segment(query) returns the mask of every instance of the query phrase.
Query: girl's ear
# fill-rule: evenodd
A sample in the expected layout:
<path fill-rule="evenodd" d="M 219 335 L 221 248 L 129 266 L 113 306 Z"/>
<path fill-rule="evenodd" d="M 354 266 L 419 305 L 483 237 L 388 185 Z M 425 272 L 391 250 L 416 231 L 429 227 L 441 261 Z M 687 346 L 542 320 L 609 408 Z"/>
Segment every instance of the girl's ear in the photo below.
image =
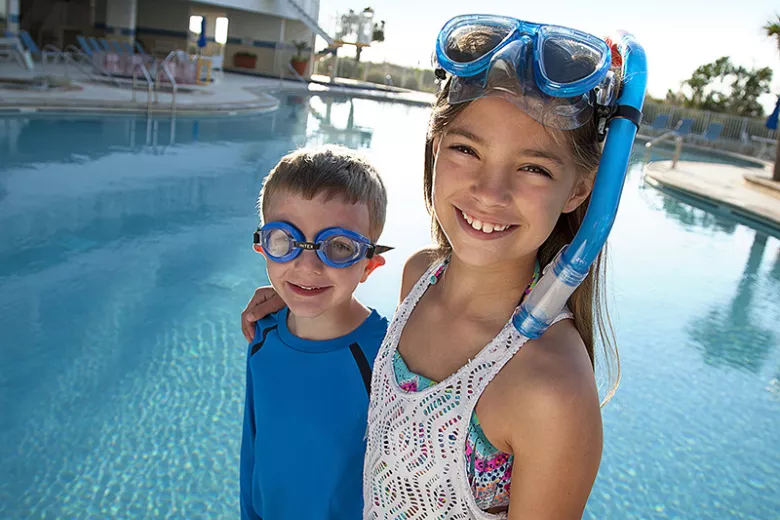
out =
<path fill-rule="evenodd" d="M 369 259 L 367 263 L 361 278 L 360 283 L 365 282 L 371 273 L 376 269 L 386 263 L 385 259 L 381 255 L 377 255 Z"/>
<path fill-rule="evenodd" d="M 566 202 L 562 211 L 562 213 L 570 213 L 579 207 L 587 198 L 591 193 L 595 180 L 595 171 L 594 173 L 579 178 L 572 192 Z"/>
<path fill-rule="evenodd" d="M 439 151 L 439 147 L 441 143 L 441 134 L 440 134 L 433 137 L 432 142 L 432 155 L 434 159 L 437 157 Z"/>

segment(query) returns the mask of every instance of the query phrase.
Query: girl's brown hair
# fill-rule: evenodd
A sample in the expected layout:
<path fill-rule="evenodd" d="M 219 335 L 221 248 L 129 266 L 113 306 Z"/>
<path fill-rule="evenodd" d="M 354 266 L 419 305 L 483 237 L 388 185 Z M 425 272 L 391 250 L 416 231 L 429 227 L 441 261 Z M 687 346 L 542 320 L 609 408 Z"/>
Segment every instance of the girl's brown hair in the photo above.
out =
<path fill-rule="evenodd" d="M 574 316 L 575 325 L 585 345 L 592 364 L 596 368 L 595 344 L 601 339 L 605 355 L 603 368 L 608 382 L 608 389 L 602 403 L 609 400 L 616 390 L 620 377 L 619 357 L 614 337 L 614 333 L 608 313 L 605 287 L 607 246 L 605 245 L 590 269 L 589 275 L 574 292 L 567 303 Z M 424 181 L 424 194 L 428 211 L 431 216 L 432 234 L 443 256 L 449 255 L 452 249 L 434 214 L 433 201 L 434 139 L 444 133 L 448 127 L 471 102 L 466 102 L 452 105 L 447 102 L 451 80 L 447 78 L 443 83 L 437 96 L 429 122 L 425 148 Z M 595 175 L 600 161 L 602 150 L 595 122 L 591 122 L 577 129 L 569 131 L 550 131 L 555 138 L 570 149 L 581 176 Z M 562 213 L 552 232 L 538 250 L 538 260 L 543 267 L 551 262 L 563 246 L 572 242 L 583 221 L 591 199 L 589 195 L 580 206 L 570 213 Z M 489 45 L 491 40 L 483 34 L 473 34 L 464 36 L 467 46 L 473 50 L 482 44 Z"/>

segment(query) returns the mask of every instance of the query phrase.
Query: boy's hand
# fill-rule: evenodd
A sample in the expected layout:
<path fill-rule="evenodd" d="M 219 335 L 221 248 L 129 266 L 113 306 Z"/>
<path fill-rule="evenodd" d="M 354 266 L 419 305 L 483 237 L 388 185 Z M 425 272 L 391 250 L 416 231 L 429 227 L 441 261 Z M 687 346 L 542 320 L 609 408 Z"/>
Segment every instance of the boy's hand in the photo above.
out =
<path fill-rule="evenodd" d="M 242 332 L 249 343 L 253 340 L 255 332 L 255 323 L 264 317 L 283 308 L 285 304 L 271 286 L 265 286 L 256 289 L 255 293 L 241 315 L 241 320 Z"/>

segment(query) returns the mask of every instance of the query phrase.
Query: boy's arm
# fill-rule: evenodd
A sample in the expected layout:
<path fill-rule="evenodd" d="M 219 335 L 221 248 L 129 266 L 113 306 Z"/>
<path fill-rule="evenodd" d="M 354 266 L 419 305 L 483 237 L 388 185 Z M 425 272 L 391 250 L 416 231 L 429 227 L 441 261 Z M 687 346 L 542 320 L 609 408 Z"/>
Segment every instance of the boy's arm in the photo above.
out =
<path fill-rule="evenodd" d="M 255 445 L 256 427 L 254 413 L 252 378 L 250 366 L 251 346 L 247 355 L 246 374 L 246 393 L 240 459 L 240 508 L 242 520 L 261 520 L 256 512 L 253 501 L 253 490 L 252 485 L 255 462 L 254 443 Z"/>

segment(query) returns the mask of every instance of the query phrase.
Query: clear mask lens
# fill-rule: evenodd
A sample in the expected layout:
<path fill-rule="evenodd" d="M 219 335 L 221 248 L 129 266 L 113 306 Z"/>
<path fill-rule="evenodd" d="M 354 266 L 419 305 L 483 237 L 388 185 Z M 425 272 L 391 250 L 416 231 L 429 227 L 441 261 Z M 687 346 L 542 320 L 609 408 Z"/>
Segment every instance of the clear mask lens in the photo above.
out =
<path fill-rule="evenodd" d="M 598 50 L 585 43 L 562 37 L 550 37 L 545 40 L 542 47 L 540 68 L 546 78 L 555 83 L 568 84 L 585 79 L 596 73 L 601 59 L 601 55 Z"/>
<path fill-rule="evenodd" d="M 505 26 L 485 24 L 475 24 L 457 28 L 452 31 L 447 40 L 445 51 L 448 58 L 455 62 L 462 63 L 470 63 L 491 52 L 501 44 L 514 30 L 514 26 Z"/>

